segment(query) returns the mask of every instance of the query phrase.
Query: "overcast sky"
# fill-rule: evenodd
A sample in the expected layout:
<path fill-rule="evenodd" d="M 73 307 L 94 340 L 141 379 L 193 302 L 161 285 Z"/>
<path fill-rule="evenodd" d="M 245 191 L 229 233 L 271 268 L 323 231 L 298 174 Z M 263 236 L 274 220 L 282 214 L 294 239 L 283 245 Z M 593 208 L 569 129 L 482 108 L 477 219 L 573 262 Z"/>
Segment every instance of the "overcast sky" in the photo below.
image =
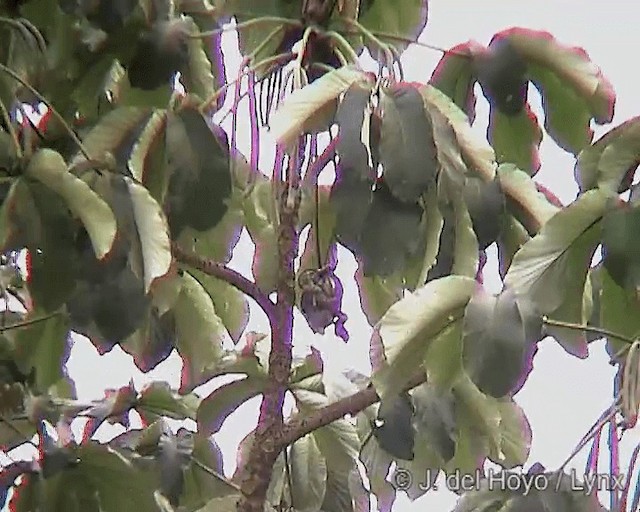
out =
<path fill-rule="evenodd" d="M 513 0 L 430 0 L 428 25 L 419 40 L 446 48 L 471 39 L 487 45 L 494 33 L 513 26 L 548 30 L 562 43 L 584 47 L 612 83 L 618 95 L 613 126 L 639 113 L 635 56 L 640 39 L 637 28 L 640 18 L 640 4 L 627 0 L 600 2 L 580 0 L 531 1 Z M 568 355 L 553 341 L 544 340 L 534 362 L 534 370 L 515 400 L 524 408 L 534 432 L 530 463 L 539 461 L 550 470 L 560 465 L 592 423 L 610 403 L 614 369 L 609 365 L 603 342 L 593 344 L 588 360 L 579 360 Z M 174 355 L 149 374 L 143 375 L 138 372 L 129 358 L 117 348 L 100 360 L 88 340 L 78 339 L 69 362 L 69 373 L 76 381 L 80 400 L 102 398 L 104 389 L 126 385 L 132 375 L 138 387 L 151 380 L 165 380 L 178 387 L 181 361 Z M 345 362 L 362 371 L 368 370 L 368 344 L 370 329 L 360 310 L 357 290 L 351 280 L 356 267 L 351 257 L 343 250 L 339 274 L 345 287 L 344 309 L 349 316 L 347 326 L 352 338 L 347 346 L 327 335 L 322 337 L 311 334 L 304 321 L 297 324 L 296 338 L 313 341 L 323 351 L 333 355 L 328 362 L 332 370 Z M 573 159 L 545 136 L 541 150 L 542 168 L 537 177 L 565 202 L 572 200 L 577 192 L 573 177 Z M 235 446 L 255 425 L 258 400 L 252 400 L 231 417 L 216 437 L 225 454 L 225 471 L 229 476 L 235 470 Z M 440 57 L 437 52 L 413 46 L 403 56 L 406 80 L 426 82 Z M 396 502 L 394 511 L 427 510 L 446 511 L 453 507 L 455 496 L 445 490 L 427 494 L 414 505 L 401 496 Z M 237 270 L 250 274 L 252 245 L 246 233 L 239 244 L 231 264 Z M 225 42 L 230 77 L 237 72 L 238 60 L 232 49 L 234 39 L 230 33 Z M 629 434 L 621 453 L 623 472 L 633 446 L 640 440 L 637 430 Z M 487 267 L 487 288 L 494 291 L 501 289 L 493 257 Z M 248 330 L 268 332 L 267 320 L 252 307 L 253 318 Z M 265 173 L 273 158 L 268 137 L 263 140 L 261 167 Z M 486 128 L 486 106 L 480 94 L 476 126 L 482 133 Z M 117 427 L 104 426 L 99 432 L 105 437 L 122 431 Z M 534 109 L 542 119 L 539 99 L 535 91 L 530 97 Z M 582 474 L 586 457 L 586 453 L 575 459 L 575 469 Z M 239 138 L 242 150 L 247 153 L 248 134 L 246 128 Z M 596 128 L 597 135 L 604 130 Z"/>

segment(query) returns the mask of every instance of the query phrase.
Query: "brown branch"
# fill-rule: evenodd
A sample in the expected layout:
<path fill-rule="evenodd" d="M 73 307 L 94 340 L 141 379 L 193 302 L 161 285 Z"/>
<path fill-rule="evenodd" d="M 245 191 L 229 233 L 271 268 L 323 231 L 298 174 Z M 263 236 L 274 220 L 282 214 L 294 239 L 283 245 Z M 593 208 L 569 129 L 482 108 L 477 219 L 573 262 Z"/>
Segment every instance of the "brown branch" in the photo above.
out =
<path fill-rule="evenodd" d="M 354 415 L 362 411 L 377 402 L 381 399 L 372 385 L 365 389 L 332 403 L 305 416 L 301 415 L 293 418 L 285 424 L 276 440 L 278 446 L 284 447 L 293 443 L 298 439 L 349 414 Z M 426 382 L 426 376 L 423 372 L 409 381 L 404 388 L 406 392 Z"/>
<path fill-rule="evenodd" d="M 260 409 L 259 418 L 254 440 L 245 469 L 245 476 L 241 485 L 242 494 L 237 507 L 238 512 L 263 512 L 273 468 L 282 447 L 275 442 L 281 434 L 284 422 L 283 413 L 283 405 L 291 369 L 293 337 L 293 310 L 295 302 L 295 269 L 294 264 L 298 251 L 299 240 L 297 228 L 300 202 L 299 178 L 302 159 L 296 149 L 295 154 L 290 154 L 287 181 L 273 179 L 279 194 L 279 220 L 277 240 L 278 250 L 278 263 L 277 300 L 272 315 L 269 316 L 271 328 L 271 348 L 269 356 L 269 377 L 272 385 L 264 394 Z"/>
<path fill-rule="evenodd" d="M 177 260 L 198 270 L 208 275 L 222 280 L 233 286 L 254 300 L 268 316 L 272 314 L 275 305 L 263 291 L 252 281 L 248 279 L 238 272 L 222 264 L 201 257 L 196 254 L 188 252 L 183 249 L 174 242 L 172 245 L 172 252 Z"/>

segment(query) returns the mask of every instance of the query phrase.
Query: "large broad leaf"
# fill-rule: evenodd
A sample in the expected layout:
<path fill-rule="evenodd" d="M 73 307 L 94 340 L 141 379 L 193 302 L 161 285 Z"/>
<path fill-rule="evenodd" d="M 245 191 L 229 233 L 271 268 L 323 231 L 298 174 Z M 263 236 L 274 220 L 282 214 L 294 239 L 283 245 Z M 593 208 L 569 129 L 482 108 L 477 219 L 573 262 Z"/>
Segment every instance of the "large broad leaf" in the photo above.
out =
<path fill-rule="evenodd" d="M 359 439 L 355 427 L 349 420 L 342 418 L 313 432 L 313 436 L 328 467 L 340 472 L 350 472 L 355 465 L 360 446 Z M 326 395 L 301 389 L 297 389 L 293 392 L 297 405 L 300 414 L 305 415 L 324 407 L 330 403 Z"/>
<path fill-rule="evenodd" d="M 362 265 L 359 265 L 355 275 L 355 280 L 358 287 L 360 299 L 360 304 L 369 324 L 372 326 L 376 324 L 393 304 L 402 298 L 404 289 L 402 276 L 398 273 L 384 277 L 376 275 L 366 277 L 363 272 Z"/>
<path fill-rule="evenodd" d="M 531 344 L 536 342 L 541 336 L 541 320 L 522 296 L 518 301 L 513 291 L 509 289 L 497 296 L 491 296 L 477 291 L 468 304 L 465 312 L 462 355 L 464 367 L 473 382 L 482 392 L 495 397 L 501 397 L 511 392 L 525 377 L 524 373 L 528 365 L 526 360 Z"/>
<path fill-rule="evenodd" d="M 217 433 L 228 416 L 236 410 L 244 403 L 250 399 L 265 391 L 268 385 L 267 379 L 263 377 L 249 375 L 241 379 L 223 385 L 214 390 L 211 394 L 203 399 L 198 409 L 197 417 L 198 425 L 198 431 L 206 435 L 211 435 Z"/>
<path fill-rule="evenodd" d="M 15 336 L 14 341 L 16 356 L 16 363 L 24 375 L 29 375 L 33 370 L 35 374 L 35 386 L 42 394 L 67 374 L 65 366 L 69 356 L 70 344 L 68 320 L 61 314 L 55 315 L 48 318 L 39 311 L 35 309 L 25 320 L 36 320 L 35 322 L 16 330 L 11 334 Z M 40 318 L 47 318 L 41 321 L 36 321 Z"/>
<path fill-rule="evenodd" d="M 372 361 L 374 368 L 373 382 L 379 395 L 383 397 L 390 393 L 396 392 L 419 371 L 425 351 L 430 341 L 450 325 L 460 320 L 464 308 L 471 297 L 475 284 L 473 279 L 460 276 L 451 276 L 429 282 L 423 287 L 407 295 L 391 307 L 377 325 L 372 342 L 372 351 L 379 351 L 377 361 Z"/>
<path fill-rule="evenodd" d="M 425 85 L 419 89 L 423 97 L 426 111 L 430 114 L 434 129 L 434 136 L 437 148 L 438 160 L 444 171 L 450 173 L 453 179 L 461 180 L 467 171 L 477 172 L 487 181 L 494 178 L 496 167 L 494 149 L 473 131 L 465 114 L 449 97 L 436 88 L 430 85 Z"/>
<path fill-rule="evenodd" d="M 500 421 L 499 425 L 501 438 L 499 452 L 489 454 L 490 459 L 507 469 L 524 465 L 529 457 L 532 439 L 532 431 L 528 420 L 523 410 L 511 399 L 498 400 L 498 406 L 500 413 Z"/>
<path fill-rule="evenodd" d="M 108 205 L 90 189 L 88 185 L 67 170 L 67 166 L 62 156 L 57 152 L 47 149 L 42 149 L 31 159 L 26 170 L 27 175 L 41 182 L 64 198 L 71 212 L 81 219 L 89 235 L 97 257 L 102 258 L 108 253 L 114 241 L 117 228 L 115 218 Z"/>
<path fill-rule="evenodd" d="M 256 248 L 253 259 L 252 268 L 254 279 L 263 292 L 270 293 L 275 290 L 277 284 L 278 266 L 279 261 L 278 257 L 277 232 L 278 220 L 276 196 L 273 184 L 263 174 L 258 174 L 254 185 L 243 204 L 243 211 L 247 230 Z"/>
<path fill-rule="evenodd" d="M 600 71 L 590 60 L 584 50 L 561 45 L 547 32 L 518 28 L 513 28 L 495 35 L 494 39 L 506 38 L 513 47 L 528 64 L 528 77 L 541 92 L 545 114 L 545 129 L 562 148 L 576 154 L 591 142 L 593 133 L 589 125 L 592 119 L 601 124 L 610 122 L 613 116 L 615 94 L 611 85 L 602 75 Z"/>
<path fill-rule="evenodd" d="M 327 484 L 327 466 L 313 435 L 309 434 L 295 441 L 291 447 L 289 456 L 290 466 L 291 499 L 298 512 L 316 512 L 323 503 Z"/>
<path fill-rule="evenodd" d="M 175 317 L 176 335 L 177 333 L 176 347 L 183 359 L 183 382 L 197 380 L 207 369 L 215 367 L 222 357 L 222 344 L 226 330 L 216 313 L 211 299 L 198 281 L 185 271 L 182 275 L 183 284 L 181 291 L 173 310 Z"/>
<path fill-rule="evenodd" d="M 425 111 L 422 97 L 416 88 L 410 85 L 398 85 L 382 91 L 379 107 L 382 118 L 380 129 L 378 156 L 383 169 L 383 177 L 393 195 L 402 202 L 415 202 L 434 181 L 437 170 L 436 149 L 433 140 L 433 129 L 430 117 Z"/>
<path fill-rule="evenodd" d="M 575 168 L 575 176 L 581 191 L 597 187 L 604 188 L 614 193 L 628 189 L 633 180 L 636 169 L 640 163 L 640 117 L 635 117 L 623 123 L 610 131 L 592 145 L 582 150 L 578 156 Z"/>
<path fill-rule="evenodd" d="M 640 301 L 635 291 L 626 290 L 615 282 L 606 268 L 600 268 L 598 272 L 601 283 L 599 301 L 599 316 L 596 320 L 596 326 L 628 338 L 635 339 L 640 335 Z M 617 355 L 621 356 L 629 348 L 629 344 L 612 336 L 607 336 L 608 343 L 607 348 L 612 358 Z"/>
<path fill-rule="evenodd" d="M 505 211 L 505 199 L 500 182 L 497 177 L 487 183 L 477 177 L 470 176 L 466 179 L 463 191 L 464 201 L 467 207 L 478 242 L 479 249 L 484 250 L 496 241 L 500 234 L 503 222 L 503 218 Z"/>
<path fill-rule="evenodd" d="M 418 251 L 420 238 L 419 227 L 423 212 L 422 208 L 416 203 L 404 203 L 393 197 L 389 189 L 384 183 L 380 183 L 373 192 L 369 211 L 366 217 L 360 239 L 360 250 L 356 253 L 362 258 L 364 276 L 376 275 L 387 276 L 403 268 L 407 259 Z"/>
<path fill-rule="evenodd" d="M 640 243 L 635 235 L 640 227 L 640 205 L 619 202 L 605 214 L 602 224 L 602 242 L 603 264 L 611 278 L 620 286 L 626 290 L 636 292 L 640 287 Z"/>
<path fill-rule="evenodd" d="M 585 292 L 585 282 L 593 254 L 599 242 L 600 234 L 600 221 L 605 211 L 608 197 L 605 192 L 597 190 L 587 192 L 564 210 L 553 216 L 542 228 L 538 234 L 524 245 L 515 256 L 504 280 L 506 287 L 511 289 L 519 297 L 527 297 L 540 315 L 546 315 L 554 319 L 581 324 L 586 322 L 591 314 L 583 311 L 583 299 Z M 582 334 L 563 330 L 549 329 L 549 333 L 555 336 L 567 351 L 577 355 L 586 356 L 586 342 Z"/>
<path fill-rule="evenodd" d="M 397 459 L 414 460 L 414 450 L 415 434 L 412 420 L 414 409 L 411 397 L 406 391 L 396 395 L 390 395 L 381 400 L 377 420 L 379 424 L 374 425 L 373 434 L 381 448 Z"/>
<path fill-rule="evenodd" d="M 196 95 L 205 100 L 214 95 L 217 79 L 221 70 L 224 74 L 224 68 L 220 69 L 222 60 L 212 61 L 207 53 L 207 47 L 213 43 L 209 39 L 191 38 L 188 41 L 188 63 L 183 72 L 183 79 L 186 90 Z M 192 18 L 187 18 L 193 32 L 197 32 L 199 28 Z"/>
<path fill-rule="evenodd" d="M 172 261 L 171 246 L 166 218 L 160 206 L 144 187 L 125 177 L 131 198 L 136 226 L 141 248 L 143 269 L 143 278 L 145 286 L 145 292 L 148 292 L 154 280 L 167 274 Z"/>
<path fill-rule="evenodd" d="M 386 32 L 402 38 L 407 38 L 411 40 L 416 40 L 426 26 L 428 11 L 428 0 L 401 0 L 397 1 L 387 0 L 378 0 L 370 2 L 359 2 L 360 6 L 358 21 L 368 29 L 375 32 Z M 406 49 L 407 43 L 397 40 L 389 41 L 400 50 Z M 380 49 L 375 46 L 370 46 L 373 56 Z"/>
<path fill-rule="evenodd" d="M 130 173 L 127 165 L 131 152 L 139 137 L 143 131 L 152 113 L 151 109 L 136 107 L 120 107 L 103 116 L 99 121 L 88 133 L 83 139 L 83 146 L 91 159 L 106 164 L 110 164 L 110 160 L 114 159 L 120 173 L 126 175 Z M 87 156 L 80 152 L 73 157 L 70 163 L 74 168 L 87 162 Z"/>
<path fill-rule="evenodd" d="M 502 113 L 495 108 L 490 108 L 489 123 L 487 130 L 487 138 L 496 152 L 496 159 L 498 163 L 511 163 L 531 175 L 535 175 L 539 170 L 541 166 L 539 155 L 539 148 L 542 141 L 543 135 L 536 116 L 527 103 L 522 110 L 513 116 L 508 116 Z"/>
<path fill-rule="evenodd" d="M 472 59 L 475 54 L 486 50 L 483 46 L 473 40 L 453 47 L 447 52 L 443 56 L 432 73 L 429 84 L 441 91 L 446 95 L 467 115 L 472 123 L 475 118 L 476 97 L 473 88 L 476 80 L 474 71 L 472 67 Z"/>
<path fill-rule="evenodd" d="M 201 401 L 197 395 L 193 394 L 180 395 L 169 387 L 168 383 L 163 381 L 157 381 L 149 384 L 142 389 L 137 399 L 135 407 L 145 424 L 150 424 L 162 417 L 180 420 L 187 419 L 196 419 L 196 411 Z"/>
<path fill-rule="evenodd" d="M 415 388 L 412 393 L 415 410 L 415 427 L 418 432 L 428 443 L 430 447 L 438 456 L 443 463 L 452 459 L 455 453 L 456 426 L 455 415 L 454 397 L 451 391 L 439 389 L 428 383 Z"/>
<path fill-rule="evenodd" d="M 170 175 L 166 205 L 168 209 L 167 215 L 172 236 L 177 237 L 185 226 L 189 226 L 199 231 L 205 231 L 215 226 L 222 218 L 227 210 L 227 201 L 231 194 L 231 178 L 228 140 L 223 130 L 208 123 L 195 107 L 187 105 L 177 112 L 168 114 L 166 134 L 166 152 Z"/>
<path fill-rule="evenodd" d="M 296 90 L 290 95 L 285 100 L 275 113 L 270 122 L 271 130 L 274 136 L 281 145 L 288 146 L 299 136 L 305 132 L 305 124 L 309 123 L 313 116 L 330 102 L 337 98 L 355 83 L 368 81 L 368 76 L 358 69 L 351 67 L 343 67 L 330 72 L 305 87 Z"/>
<path fill-rule="evenodd" d="M 544 195 L 536 187 L 536 183 L 523 171 L 511 164 L 503 164 L 498 167 L 498 173 L 501 187 L 508 199 L 507 204 L 509 210 L 524 227 L 532 234 L 537 233 L 544 224 L 559 211 L 558 207 L 549 202 Z"/>
<path fill-rule="evenodd" d="M 489 45 L 488 50 L 476 53 L 472 63 L 480 86 L 492 109 L 497 111 L 507 116 L 515 116 L 524 109 L 527 99 L 527 63 L 507 38 L 494 37 Z"/>
<path fill-rule="evenodd" d="M 12 508 L 17 511 L 26 512 L 40 508 L 43 503 L 58 510 L 101 510 L 105 512 L 117 512 L 131 508 L 141 512 L 155 512 L 159 510 L 153 497 L 154 485 L 151 474 L 135 468 L 129 460 L 112 448 L 94 443 L 89 443 L 73 449 L 71 456 L 78 462 L 45 480 L 36 474 L 28 475 L 20 484 L 19 489 L 12 501 Z"/>

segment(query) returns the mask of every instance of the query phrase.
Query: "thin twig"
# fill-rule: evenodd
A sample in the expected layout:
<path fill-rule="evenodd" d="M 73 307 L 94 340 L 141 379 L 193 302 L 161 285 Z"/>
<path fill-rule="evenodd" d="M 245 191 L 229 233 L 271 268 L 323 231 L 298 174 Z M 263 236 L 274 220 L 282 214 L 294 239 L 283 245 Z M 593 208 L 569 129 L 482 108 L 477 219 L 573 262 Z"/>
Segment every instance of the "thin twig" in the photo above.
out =
<path fill-rule="evenodd" d="M 636 340 L 606 329 L 582 324 L 578 324 L 550 319 L 546 316 L 542 318 L 545 325 L 570 329 L 599 335 L 610 338 L 614 338 L 629 344 L 633 344 Z"/>
<path fill-rule="evenodd" d="M 275 305 L 267 295 L 263 293 L 255 283 L 236 271 L 224 265 L 201 257 L 193 253 L 189 253 L 175 243 L 172 246 L 172 251 L 177 260 L 190 266 L 206 274 L 222 280 L 233 286 L 250 297 L 260 306 L 263 311 L 269 315 L 271 314 Z"/>
<path fill-rule="evenodd" d="M 62 311 L 58 311 L 39 317 L 27 320 L 10 325 L 6 326 L 0 327 L 0 333 L 10 330 L 24 327 L 39 323 L 50 319 L 56 316 L 63 315 Z"/>
<path fill-rule="evenodd" d="M 63 117 L 53 106 L 47 99 L 28 83 L 12 70 L 4 64 L 0 63 L 0 70 L 3 71 L 26 88 L 43 103 L 45 104 L 52 114 L 61 124 L 87 160 L 91 159 L 90 155 L 75 132 L 70 127 Z"/>
<path fill-rule="evenodd" d="M 238 31 L 253 27 L 257 25 L 270 24 L 280 24 L 280 26 L 303 26 L 300 20 L 288 18 L 271 16 L 261 16 L 233 25 L 214 30 L 189 34 L 190 38 L 198 39 L 216 36 L 226 32 Z"/>

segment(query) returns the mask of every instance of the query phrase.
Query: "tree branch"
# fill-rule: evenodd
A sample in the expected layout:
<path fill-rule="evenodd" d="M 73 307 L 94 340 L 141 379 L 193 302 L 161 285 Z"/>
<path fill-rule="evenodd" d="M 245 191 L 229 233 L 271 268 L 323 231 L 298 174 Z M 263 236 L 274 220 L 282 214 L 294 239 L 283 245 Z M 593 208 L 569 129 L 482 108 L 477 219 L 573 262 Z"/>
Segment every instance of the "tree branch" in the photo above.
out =
<path fill-rule="evenodd" d="M 379 401 L 381 399 L 372 385 L 364 389 L 315 411 L 311 414 L 297 416 L 286 423 L 276 440 L 276 444 L 282 447 L 292 444 L 298 439 L 349 414 L 354 415 Z M 404 392 L 410 390 L 426 382 L 426 376 L 423 372 L 410 380 L 404 388 Z"/>
<path fill-rule="evenodd" d="M 283 414 L 283 405 L 292 363 L 293 327 L 293 310 L 295 302 L 295 270 L 294 263 L 298 253 L 299 237 L 297 229 L 299 209 L 301 198 L 299 186 L 300 170 L 304 154 L 299 150 L 304 148 L 301 140 L 299 146 L 289 156 L 288 176 L 286 180 L 272 180 L 279 193 L 278 256 L 277 300 L 273 312 L 269 317 L 271 328 L 271 348 L 269 356 L 269 374 L 271 386 L 264 394 L 260 409 L 258 424 L 241 486 L 242 494 L 237 507 L 239 512 L 263 512 L 268 488 L 270 483 L 274 465 L 282 447 L 274 441 L 281 435 L 284 421 Z"/>
<path fill-rule="evenodd" d="M 238 272 L 224 265 L 201 257 L 196 254 L 187 252 L 175 243 L 172 243 L 172 250 L 174 255 L 177 260 L 198 270 L 208 275 L 221 279 L 253 299 L 268 316 L 272 315 L 274 310 L 275 305 L 263 291 L 252 281 L 248 279 Z"/>

